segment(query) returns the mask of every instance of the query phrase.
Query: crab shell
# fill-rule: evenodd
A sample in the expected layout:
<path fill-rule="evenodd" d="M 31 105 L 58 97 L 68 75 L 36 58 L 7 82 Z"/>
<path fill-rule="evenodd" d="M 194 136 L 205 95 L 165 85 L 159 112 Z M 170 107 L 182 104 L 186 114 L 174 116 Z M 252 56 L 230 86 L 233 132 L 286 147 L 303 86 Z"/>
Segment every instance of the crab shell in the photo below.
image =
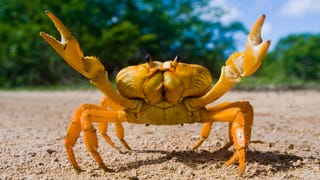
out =
<path fill-rule="evenodd" d="M 120 94 L 125 97 L 131 99 L 140 99 L 144 100 L 142 111 L 137 114 L 138 118 L 128 118 L 128 121 L 135 120 L 135 123 L 158 124 L 178 124 L 192 122 L 191 114 L 181 102 L 186 98 L 191 97 L 199 97 L 205 95 L 210 90 L 212 82 L 212 77 L 208 69 L 202 66 L 194 64 L 188 64 L 175 61 L 167 61 L 163 63 L 156 61 L 150 61 L 144 64 L 134 66 L 130 66 L 121 70 L 116 77 L 117 88 Z"/>

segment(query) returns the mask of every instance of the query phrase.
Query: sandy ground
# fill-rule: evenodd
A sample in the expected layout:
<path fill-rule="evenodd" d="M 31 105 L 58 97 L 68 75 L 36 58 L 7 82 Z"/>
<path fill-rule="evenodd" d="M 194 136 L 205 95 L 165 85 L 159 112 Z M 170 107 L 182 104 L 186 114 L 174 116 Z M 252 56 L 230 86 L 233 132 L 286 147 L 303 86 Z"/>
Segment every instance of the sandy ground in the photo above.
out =
<path fill-rule="evenodd" d="M 71 166 L 66 156 L 64 146 L 64 139 L 71 115 L 74 109 L 82 103 L 97 103 L 102 95 L 97 91 L 75 91 L 31 92 L 18 91 L 14 92 L 0 92 L 0 179 L 129 179 L 133 180 L 140 179 L 237 179 L 238 165 L 232 165 L 224 168 L 223 163 L 231 157 L 233 153 L 232 147 L 227 151 L 218 151 L 228 140 L 226 123 L 215 123 L 210 136 L 196 152 L 190 149 L 198 139 L 201 125 L 195 124 L 180 126 L 151 126 L 137 125 L 125 123 L 126 139 L 134 150 L 123 154 L 112 148 L 98 135 L 100 145 L 99 150 L 106 165 L 114 172 L 105 172 L 100 169 L 86 149 L 81 135 L 74 149 L 79 165 L 85 170 L 81 173 L 77 173 Z M 252 135 L 252 141 L 248 150 L 246 171 L 243 178 L 250 179 L 320 179 L 320 92 L 316 91 L 255 92 L 231 91 L 218 101 L 230 101 L 249 100 L 255 109 L 255 118 Z M 114 135 L 113 126 L 109 126 L 109 134 L 119 147 L 124 149 Z"/>

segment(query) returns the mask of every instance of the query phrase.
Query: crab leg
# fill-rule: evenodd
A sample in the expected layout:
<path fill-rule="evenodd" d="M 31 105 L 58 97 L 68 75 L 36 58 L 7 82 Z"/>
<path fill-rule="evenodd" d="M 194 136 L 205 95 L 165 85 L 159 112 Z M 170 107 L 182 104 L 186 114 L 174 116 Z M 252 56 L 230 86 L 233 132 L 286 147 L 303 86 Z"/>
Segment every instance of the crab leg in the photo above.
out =
<path fill-rule="evenodd" d="M 202 129 L 200 133 L 200 137 L 199 139 L 193 147 L 192 149 L 195 150 L 207 139 L 211 131 L 212 126 L 213 122 L 205 122 L 207 123 L 203 123 L 203 125 Z M 217 106 L 213 107 L 210 108 L 211 111 L 216 110 L 214 109 L 219 109 L 231 103 L 227 102 L 224 102 L 226 103 L 222 103 Z"/>
<path fill-rule="evenodd" d="M 86 146 L 88 150 L 94 158 L 98 163 L 101 168 L 106 171 L 110 171 L 111 170 L 107 168 L 102 159 L 98 151 L 98 143 L 97 139 L 96 130 L 93 126 L 89 118 L 90 115 L 88 114 L 90 113 L 86 112 L 91 110 L 87 110 L 83 112 L 81 118 L 81 130 L 84 131 L 84 141 Z M 110 116 L 112 115 L 110 112 Z M 112 118 L 111 116 L 110 119 Z"/>
<path fill-rule="evenodd" d="M 67 154 L 71 163 L 75 170 L 76 169 L 79 173 L 81 170 L 76 161 L 76 159 L 74 153 L 72 149 L 74 147 L 79 136 L 81 131 L 81 126 L 80 119 L 82 111 L 81 107 L 79 107 L 74 113 L 73 118 L 72 116 L 71 122 L 67 131 L 67 135 L 65 139 L 65 146 Z"/>
<path fill-rule="evenodd" d="M 108 127 L 108 123 L 99 123 L 98 126 L 98 130 L 108 144 L 120 152 L 121 152 L 120 150 L 111 139 L 107 133 L 106 134 Z"/>
<path fill-rule="evenodd" d="M 125 147 L 130 150 L 130 148 L 124 139 L 124 132 L 123 127 L 121 123 L 125 120 L 124 115 L 122 110 L 117 111 L 105 110 L 103 107 L 91 104 L 83 104 L 76 110 L 69 127 L 65 141 L 65 147 L 67 151 L 67 154 L 72 165 L 77 171 L 82 171 L 78 165 L 72 148 L 73 148 L 82 130 L 84 133 L 84 141 L 88 150 L 92 155 L 98 163 L 105 171 L 110 171 L 105 165 L 100 155 L 97 150 L 98 148 L 98 143 L 96 134 L 96 130 L 92 123 L 94 122 L 98 123 L 99 132 L 103 135 L 105 139 L 110 145 L 118 150 L 118 149 L 106 133 L 108 123 L 112 122 L 115 123 L 116 134 L 117 136 Z"/>
<path fill-rule="evenodd" d="M 248 36 L 246 48 L 244 52 L 238 52 L 234 53 L 230 56 L 226 62 L 226 66 L 222 66 L 221 75 L 219 79 L 213 88 L 206 94 L 200 98 L 196 98 L 190 99 L 186 101 L 186 105 L 191 109 L 196 109 L 204 106 L 213 102 L 219 98 L 228 91 L 231 87 L 240 82 L 242 77 L 247 77 L 254 73 L 258 69 L 262 63 L 264 57 L 270 45 L 271 41 L 262 41 L 261 36 L 261 32 L 262 26 L 266 15 L 262 15 L 255 23 L 252 28 Z"/>
<path fill-rule="evenodd" d="M 124 129 L 122 125 L 123 124 L 119 122 L 115 122 L 115 129 L 117 138 L 119 139 L 121 143 L 127 150 L 131 150 L 131 149 L 127 142 L 125 141 L 124 136 Z"/>
<path fill-rule="evenodd" d="M 101 106 L 108 110 L 116 111 L 123 110 L 123 107 L 122 107 L 115 103 L 109 98 L 108 97 L 104 97 L 100 102 L 100 106 Z M 116 135 L 120 141 L 124 146 L 126 149 L 131 150 L 131 149 L 127 143 L 123 140 L 124 135 L 123 131 L 124 133 L 123 127 L 121 123 L 115 123 L 115 127 Z M 105 139 L 111 146 L 115 148 L 121 152 L 114 144 L 111 140 L 109 136 L 105 133 L 107 131 L 108 123 L 99 123 L 98 129 Z"/>
<path fill-rule="evenodd" d="M 200 138 L 197 142 L 192 149 L 195 150 L 207 139 L 210 133 L 212 126 L 213 123 L 211 122 L 206 122 L 205 124 L 204 122 L 202 129 L 200 133 Z"/>
<path fill-rule="evenodd" d="M 95 132 L 96 132 L 92 124 L 93 122 L 97 122 L 99 123 L 103 122 L 108 123 L 112 122 L 115 123 L 117 137 L 119 138 L 121 142 L 127 149 L 131 149 L 128 145 L 124 139 L 124 132 L 123 128 L 121 124 L 125 119 L 125 112 L 123 111 L 111 111 L 96 109 L 88 109 L 83 112 L 81 116 L 81 128 L 84 132 L 84 138 L 87 148 L 92 155 L 98 163 L 105 171 L 109 171 L 109 170 L 105 165 L 102 160 L 97 150 L 98 146 L 97 137 Z"/>
<path fill-rule="evenodd" d="M 123 107 L 122 107 L 115 103 L 110 99 L 107 97 L 105 97 L 101 100 L 100 105 L 100 106 L 105 107 L 103 108 L 115 111 L 123 110 Z M 115 125 L 116 136 L 117 136 L 120 141 L 126 149 L 131 150 L 130 146 L 129 146 L 123 138 L 124 138 L 124 129 L 121 123 L 116 122 Z M 99 129 L 101 133 L 104 131 L 106 131 L 107 128 L 107 123 L 99 123 Z M 105 136 L 106 134 L 104 133 L 101 135 Z M 102 127 L 105 126 L 106 126 L 106 127 Z M 104 128 L 105 130 L 103 130 Z M 105 138 L 106 140 L 106 137 Z"/>
<path fill-rule="evenodd" d="M 81 119 L 82 115 L 85 110 L 94 108 L 103 110 L 103 108 L 95 105 L 89 104 L 84 104 L 75 110 L 77 111 L 75 111 L 70 123 L 65 140 L 65 145 L 66 151 L 70 161 L 73 166 L 77 171 L 81 171 L 81 170 L 76 161 L 76 159 L 72 148 L 75 146 L 76 141 L 78 138 L 80 134 L 83 122 Z M 108 135 L 106 134 L 107 124 L 103 123 L 99 123 L 98 125 L 100 133 L 102 134 L 108 144 L 117 149 L 118 149 L 114 144 Z M 95 140 L 94 138 L 91 140 Z"/>
<path fill-rule="evenodd" d="M 109 81 L 104 67 L 97 57 L 89 56 L 84 56 L 82 52 L 79 44 L 77 40 L 75 39 L 67 28 L 55 15 L 48 11 L 45 12 L 54 24 L 61 36 L 61 41 L 56 40 L 54 37 L 43 32 L 40 32 L 40 36 L 75 70 L 89 79 L 91 83 L 98 87 L 102 92 L 116 103 L 124 107 L 131 107 L 130 100 L 129 100 L 119 95 L 114 89 Z"/>
<path fill-rule="evenodd" d="M 205 123 L 211 122 L 210 123 L 219 121 L 222 122 L 229 122 L 229 142 L 222 149 L 228 149 L 233 144 L 236 150 L 233 155 L 225 164 L 226 166 L 231 164 L 235 162 L 235 161 L 239 161 L 239 172 L 238 170 L 239 175 L 242 175 L 245 169 L 246 155 L 246 150 L 249 144 L 251 135 L 251 131 L 253 120 L 253 109 L 251 105 L 247 102 L 237 102 L 233 103 L 225 103 L 217 108 L 209 108 L 201 113 L 202 118 Z"/>

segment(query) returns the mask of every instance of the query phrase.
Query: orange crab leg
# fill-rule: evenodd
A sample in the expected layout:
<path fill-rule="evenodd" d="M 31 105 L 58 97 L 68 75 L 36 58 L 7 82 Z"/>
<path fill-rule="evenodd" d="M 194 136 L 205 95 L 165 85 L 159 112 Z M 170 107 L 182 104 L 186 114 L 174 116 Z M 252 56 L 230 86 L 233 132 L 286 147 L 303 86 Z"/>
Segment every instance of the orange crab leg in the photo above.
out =
<path fill-rule="evenodd" d="M 98 163 L 100 167 L 106 171 L 110 171 L 106 166 L 103 161 L 97 149 L 98 149 L 98 144 L 96 132 L 96 129 L 95 129 L 90 121 L 89 117 L 90 115 L 86 112 L 91 110 L 86 110 L 86 111 L 82 113 L 81 120 L 81 128 L 83 132 L 84 130 L 84 142 L 88 150 L 94 158 Z"/>
<path fill-rule="evenodd" d="M 234 103 L 225 103 L 218 107 L 220 108 L 208 108 L 208 110 L 202 112 L 203 121 L 207 123 L 208 122 L 218 122 L 216 121 L 225 122 L 229 122 L 229 135 L 232 137 L 229 137 L 230 141 L 222 148 L 227 149 L 233 144 L 236 150 L 234 154 L 224 165 L 229 165 L 233 163 L 238 160 L 239 162 L 239 172 L 238 170 L 239 175 L 242 175 L 245 169 L 246 155 L 246 149 L 248 146 L 250 141 L 252 125 L 253 121 L 253 109 L 251 105 L 247 102 L 236 102 Z"/>
<path fill-rule="evenodd" d="M 65 146 L 67 154 L 72 165 L 79 173 L 81 170 L 76 161 L 76 159 L 74 153 L 72 149 L 75 145 L 76 141 L 78 138 L 80 134 L 81 130 L 81 126 L 80 119 L 82 112 L 82 108 L 80 107 L 78 108 L 77 108 L 72 117 L 71 122 L 67 131 L 67 135 L 65 139 Z"/>
<path fill-rule="evenodd" d="M 213 122 L 206 122 L 205 124 L 204 122 L 202 129 L 200 133 L 200 137 L 199 139 L 193 147 L 192 149 L 195 150 L 207 139 L 211 131 L 212 126 Z M 211 111 L 222 108 L 223 107 L 230 104 L 229 102 L 226 102 L 222 103 L 214 107 L 211 107 L 210 109 Z"/>
<path fill-rule="evenodd" d="M 99 123 L 98 126 L 98 130 L 108 144 L 119 151 L 120 152 L 121 152 L 120 150 L 111 139 L 107 133 L 106 134 L 108 127 L 108 123 Z"/>
<path fill-rule="evenodd" d="M 100 106 L 107 110 L 117 111 L 119 110 L 123 110 L 123 107 L 115 103 L 109 98 L 105 96 L 105 97 L 101 99 L 100 104 Z M 120 152 L 121 152 L 119 148 L 115 146 L 115 145 L 110 138 L 106 133 L 106 132 L 108 128 L 108 123 L 106 122 L 102 122 L 98 124 L 98 129 L 100 133 L 101 133 L 104 138 L 108 143 L 109 144 Z M 117 138 L 118 137 L 123 145 L 123 140 L 122 142 L 121 139 L 123 139 L 123 135 L 121 138 L 120 134 L 119 137 L 117 132 L 120 131 L 122 131 L 118 129 L 123 129 L 122 124 L 120 123 L 116 123 L 117 125 L 115 126 Z M 129 150 L 131 149 L 129 147 L 126 143 L 124 146 Z"/>
<path fill-rule="evenodd" d="M 116 122 L 115 125 L 115 129 L 117 138 L 119 139 L 121 143 L 126 149 L 131 150 L 131 149 L 127 142 L 125 141 L 124 136 L 124 129 L 122 125 L 122 123 L 118 122 Z"/>
<path fill-rule="evenodd" d="M 77 171 L 81 171 L 81 170 L 76 161 L 74 153 L 72 149 L 75 145 L 76 141 L 80 135 L 82 123 L 81 121 L 81 117 L 84 110 L 92 108 L 100 109 L 104 109 L 103 108 L 95 105 L 85 104 L 84 104 L 77 108 L 72 117 L 71 122 L 67 131 L 67 134 L 65 140 L 65 145 L 66 151 L 70 161 L 73 166 Z M 108 144 L 109 144 L 117 149 L 114 145 L 110 138 L 106 133 L 106 130 L 102 132 L 100 131 L 103 135 Z M 99 129 L 105 125 L 101 126 L 99 123 Z M 104 135 L 105 133 L 105 137 Z"/>
<path fill-rule="evenodd" d="M 202 129 L 200 133 L 200 138 L 193 147 L 192 149 L 195 150 L 207 139 L 210 133 L 212 126 L 213 123 L 211 122 L 206 122 L 208 123 L 204 123 Z"/>
<path fill-rule="evenodd" d="M 84 133 L 84 137 L 85 143 L 88 149 L 99 164 L 101 168 L 107 171 L 109 170 L 105 165 L 102 160 L 97 150 L 98 148 L 98 144 L 97 140 L 96 131 L 91 122 L 97 122 L 99 131 L 103 136 L 107 143 L 116 149 L 119 150 L 115 145 L 111 139 L 106 133 L 108 125 L 108 122 L 116 122 L 116 134 L 117 136 L 125 147 L 130 150 L 130 148 L 124 139 L 124 135 L 123 128 L 121 123 L 123 118 L 122 115 L 121 110 L 119 111 L 105 110 L 105 107 L 103 107 L 91 104 L 83 104 L 76 110 L 72 118 L 71 123 L 68 129 L 67 135 L 65 139 L 65 147 L 70 161 L 72 165 L 77 171 L 82 171 L 78 165 L 72 148 L 73 148 L 79 135 L 82 129 Z M 106 99 L 103 100 L 105 103 Z"/>
<path fill-rule="evenodd" d="M 102 160 L 97 150 L 98 146 L 96 131 L 91 123 L 96 122 L 100 123 L 103 122 L 108 122 L 106 123 L 112 122 L 116 123 L 116 133 L 121 142 L 123 143 L 126 148 L 130 149 L 130 148 L 124 139 L 124 133 L 122 125 L 118 125 L 125 120 L 125 112 L 121 111 L 112 111 L 96 109 L 90 109 L 83 111 L 83 112 L 81 116 L 81 128 L 84 132 L 84 138 L 86 146 L 89 151 L 98 163 L 102 169 L 103 168 L 105 171 L 109 171 L 108 170 Z"/>

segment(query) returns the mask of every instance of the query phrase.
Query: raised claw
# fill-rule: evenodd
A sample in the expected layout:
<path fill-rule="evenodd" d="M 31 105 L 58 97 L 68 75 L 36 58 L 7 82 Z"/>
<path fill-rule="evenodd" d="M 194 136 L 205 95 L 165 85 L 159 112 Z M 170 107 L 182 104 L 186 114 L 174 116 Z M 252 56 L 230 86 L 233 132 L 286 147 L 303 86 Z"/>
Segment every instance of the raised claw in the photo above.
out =
<path fill-rule="evenodd" d="M 265 15 L 263 14 L 264 15 L 260 16 L 253 26 L 248 36 L 247 42 L 246 49 L 244 53 L 244 56 L 240 57 L 239 56 L 238 63 L 240 63 L 240 67 L 239 67 L 241 74 L 242 77 L 247 77 L 254 73 L 260 66 L 264 57 L 266 54 L 271 42 L 270 40 L 264 41 L 262 40 L 261 35 L 261 30 L 265 19 Z"/>
<path fill-rule="evenodd" d="M 67 62 L 70 66 L 80 73 L 86 77 L 91 79 L 92 77 L 88 69 L 90 69 L 90 57 L 84 57 L 82 51 L 78 42 L 72 35 L 68 29 L 55 15 L 48 11 L 45 11 L 48 16 L 54 24 L 61 36 L 61 41 L 59 41 L 55 38 L 53 36 L 49 35 L 44 32 L 40 32 L 40 36 Z M 91 58 L 94 59 L 94 57 Z"/>

